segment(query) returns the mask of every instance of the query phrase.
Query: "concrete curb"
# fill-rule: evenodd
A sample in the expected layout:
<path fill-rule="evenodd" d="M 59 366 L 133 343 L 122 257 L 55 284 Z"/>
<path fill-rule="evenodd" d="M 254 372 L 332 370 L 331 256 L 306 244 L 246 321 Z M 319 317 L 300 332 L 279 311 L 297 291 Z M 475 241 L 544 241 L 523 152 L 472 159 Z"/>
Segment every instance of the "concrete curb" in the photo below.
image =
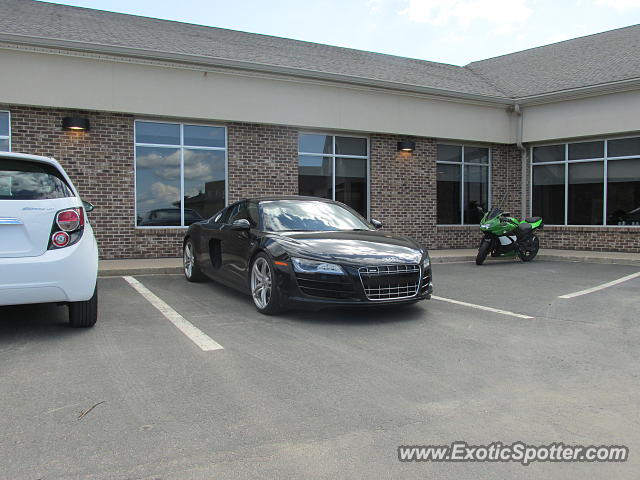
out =
<path fill-rule="evenodd" d="M 150 259 L 112 260 L 102 261 L 99 268 L 99 277 L 105 277 L 136 275 L 146 275 L 179 274 L 183 273 L 181 257 L 168 259 L 164 258 L 154 260 Z M 561 251 L 557 251 L 540 253 L 534 261 L 553 261 L 604 264 L 614 264 L 640 266 L 640 255 L 634 254 L 625 254 L 613 252 L 582 252 L 578 254 L 571 251 Z M 433 264 L 439 264 L 469 262 L 475 261 L 475 252 L 468 250 L 458 253 L 450 250 L 441 253 L 435 249 L 431 258 Z M 488 262 L 504 262 L 515 261 L 513 257 L 505 258 L 489 258 Z"/>

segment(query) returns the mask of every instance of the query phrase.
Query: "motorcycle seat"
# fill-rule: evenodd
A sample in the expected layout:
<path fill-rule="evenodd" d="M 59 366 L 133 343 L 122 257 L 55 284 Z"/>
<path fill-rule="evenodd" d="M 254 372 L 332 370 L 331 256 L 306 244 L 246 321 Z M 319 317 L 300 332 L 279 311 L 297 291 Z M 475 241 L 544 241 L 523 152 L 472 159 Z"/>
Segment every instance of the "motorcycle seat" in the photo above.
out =
<path fill-rule="evenodd" d="M 530 223 L 535 223 L 542 219 L 540 218 L 542 217 L 536 216 L 532 217 L 527 217 L 525 218 L 525 222 Z"/>

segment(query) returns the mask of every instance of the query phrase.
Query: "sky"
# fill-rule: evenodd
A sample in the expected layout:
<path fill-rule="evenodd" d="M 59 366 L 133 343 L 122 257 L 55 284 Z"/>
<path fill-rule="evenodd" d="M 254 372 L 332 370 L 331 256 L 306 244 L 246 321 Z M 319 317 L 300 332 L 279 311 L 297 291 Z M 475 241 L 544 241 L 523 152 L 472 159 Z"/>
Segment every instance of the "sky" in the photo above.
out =
<path fill-rule="evenodd" d="M 564 40 L 640 23 L 640 0 L 306 0 L 183 0 L 177 1 L 155 0 L 87 0 L 55 1 L 59 3 L 258 33 L 458 65 Z"/>

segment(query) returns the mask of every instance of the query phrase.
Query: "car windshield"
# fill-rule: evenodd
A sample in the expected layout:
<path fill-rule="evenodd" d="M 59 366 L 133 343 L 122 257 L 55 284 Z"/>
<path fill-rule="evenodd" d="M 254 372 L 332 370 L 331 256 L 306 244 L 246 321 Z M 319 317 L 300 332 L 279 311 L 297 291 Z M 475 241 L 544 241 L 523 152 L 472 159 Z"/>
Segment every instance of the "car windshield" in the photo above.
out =
<path fill-rule="evenodd" d="M 335 231 L 368 230 L 372 229 L 365 219 L 337 204 L 319 201 L 280 200 L 276 201 L 265 201 L 260 203 L 264 229 L 272 232 L 295 231 Z"/>
<path fill-rule="evenodd" d="M 6 159 L 0 159 L 0 200 L 43 200 L 70 197 L 74 195 L 56 168 L 50 165 L 38 162 L 31 162 Z"/>

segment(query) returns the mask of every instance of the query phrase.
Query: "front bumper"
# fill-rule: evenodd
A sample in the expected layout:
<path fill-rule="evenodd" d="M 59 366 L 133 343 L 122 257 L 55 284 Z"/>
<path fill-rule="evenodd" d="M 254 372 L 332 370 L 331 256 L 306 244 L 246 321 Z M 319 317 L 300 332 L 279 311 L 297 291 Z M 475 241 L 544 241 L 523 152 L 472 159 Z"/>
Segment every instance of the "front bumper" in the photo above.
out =
<path fill-rule="evenodd" d="M 280 301 L 283 306 L 298 308 L 319 309 L 333 307 L 374 307 L 410 304 L 423 300 L 430 299 L 433 290 L 431 266 L 420 270 L 420 282 L 415 295 L 407 296 L 400 298 L 393 298 L 374 300 L 367 297 L 361 278 L 358 272 L 358 267 L 347 267 L 343 266 L 347 275 L 326 277 L 322 275 L 317 275 L 318 283 L 322 283 L 322 277 L 335 281 L 339 279 L 342 283 L 338 291 L 334 290 L 329 292 L 318 289 L 309 288 L 308 281 L 314 277 L 296 274 L 290 266 L 280 266 L 276 268 L 276 278 L 281 296 Z"/>
<path fill-rule="evenodd" d="M 80 241 L 72 246 L 56 250 L 47 250 L 44 254 L 34 257 L 0 258 L 0 305 L 14 305 L 40 303 L 86 301 L 92 297 L 96 283 L 98 266 L 98 252 L 96 242 L 90 229 L 85 227 L 85 231 Z"/>

